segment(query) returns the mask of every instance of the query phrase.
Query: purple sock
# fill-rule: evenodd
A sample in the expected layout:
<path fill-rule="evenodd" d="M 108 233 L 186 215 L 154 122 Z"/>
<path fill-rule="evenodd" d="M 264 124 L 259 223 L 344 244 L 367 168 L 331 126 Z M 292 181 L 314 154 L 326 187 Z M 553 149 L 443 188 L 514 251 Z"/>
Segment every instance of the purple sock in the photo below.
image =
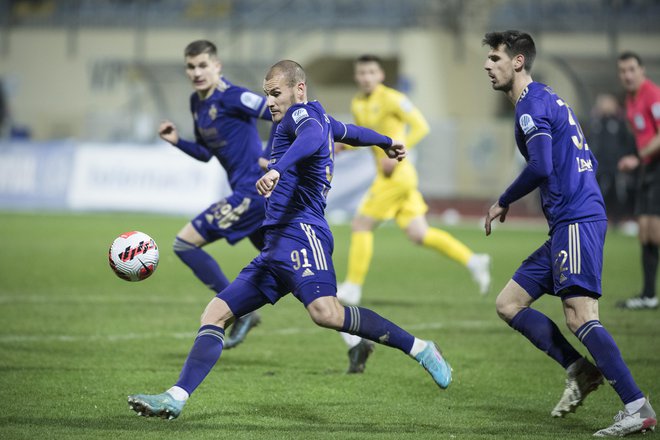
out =
<path fill-rule="evenodd" d="M 621 355 L 620 351 L 615 342 L 609 333 L 598 320 L 593 320 L 585 323 L 575 332 L 576 335 L 587 348 L 594 359 L 599 369 L 620 397 L 624 404 L 626 404 L 643 397 L 643 393 L 639 389 Z"/>
<path fill-rule="evenodd" d="M 176 254 L 193 272 L 204 284 L 216 293 L 220 292 L 229 285 L 229 281 L 226 277 L 217 263 L 211 256 L 202 249 L 176 236 L 173 247 Z"/>
<path fill-rule="evenodd" d="M 218 360 L 222 352 L 224 341 L 224 329 L 213 325 L 203 325 L 200 329 L 189 354 L 185 362 L 176 385 L 184 389 L 191 395 L 194 391 L 205 378 Z"/>
<path fill-rule="evenodd" d="M 354 306 L 346 306 L 344 323 L 342 331 L 347 333 L 352 334 L 386 345 L 397 348 L 408 354 L 412 348 L 415 338 L 407 332 L 393 323 L 374 312 L 365 308 Z"/>
<path fill-rule="evenodd" d="M 541 312 L 530 308 L 525 308 L 518 313 L 509 323 L 510 326 L 521 333 L 539 349 L 547 354 L 565 368 L 582 357 L 567 340 L 562 334 L 554 322 Z"/>

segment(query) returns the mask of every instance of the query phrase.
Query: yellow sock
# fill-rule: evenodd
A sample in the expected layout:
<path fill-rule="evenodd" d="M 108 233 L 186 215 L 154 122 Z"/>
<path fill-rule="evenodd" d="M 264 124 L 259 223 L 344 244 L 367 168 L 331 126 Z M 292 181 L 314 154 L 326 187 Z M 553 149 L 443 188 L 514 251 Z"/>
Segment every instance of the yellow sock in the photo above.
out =
<path fill-rule="evenodd" d="M 348 259 L 348 268 L 346 281 L 363 286 L 369 268 L 373 253 L 373 232 L 369 231 L 358 231 L 352 233 Z"/>
<path fill-rule="evenodd" d="M 439 229 L 429 227 L 426 234 L 423 239 L 423 245 L 433 249 L 466 266 L 473 254 L 473 252 L 465 245 L 447 232 Z"/>

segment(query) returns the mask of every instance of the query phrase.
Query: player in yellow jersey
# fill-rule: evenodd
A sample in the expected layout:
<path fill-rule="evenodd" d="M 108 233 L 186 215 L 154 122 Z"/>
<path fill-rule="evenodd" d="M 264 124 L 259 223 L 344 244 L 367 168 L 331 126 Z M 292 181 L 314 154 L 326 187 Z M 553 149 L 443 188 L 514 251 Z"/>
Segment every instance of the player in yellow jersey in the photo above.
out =
<path fill-rule="evenodd" d="M 347 277 L 338 290 L 337 296 L 345 305 L 357 305 L 361 299 L 362 287 L 369 268 L 373 252 L 373 231 L 382 221 L 394 219 L 412 242 L 434 250 L 465 266 L 478 284 L 481 294 L 487 294 L 490 284 L 490 256 L 483 254 L 476 254 L 446 231 L 429 226 L 425 215 L 428 208 L 418 188 L 418 178 L 416 170 L 409 160 L 399 162 L 389 159 L 379 148 L 372 148 L 376 161 L 377 174 L 352 223 L 352 234 L 349 252 Z M 385 78 L 381 59 L 373 55 L 363 55 L 355 61 L 355 80 L 360 90 L 352 101 L 352 111 L 356 124 L 373 129 L 394 139 L 403 139 L 407 148 L 412 148 L 429 133 L 429 126 L 421 112 L 411 103 L 405 95 L 382 84 Z M 364 369 L 366 360 L 373 350 L 373 343 L 353 335 L 341 333 L 349 347 L 349 373 L 361 373 Z"/>

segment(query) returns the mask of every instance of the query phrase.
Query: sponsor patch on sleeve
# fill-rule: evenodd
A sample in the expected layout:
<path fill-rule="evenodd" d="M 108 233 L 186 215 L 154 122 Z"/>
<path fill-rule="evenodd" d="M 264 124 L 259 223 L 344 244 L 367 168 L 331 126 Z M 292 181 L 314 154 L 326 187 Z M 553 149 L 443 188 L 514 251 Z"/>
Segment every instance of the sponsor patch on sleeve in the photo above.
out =
<path fill-rule="evenodd" d="M 241 103 L 245 106 L 254 110 L 258 110 L 262 102 L 262 98 L 258 95 L 254 93 L 245 91 L 241 94 L 240 99 Z"/>
<path fill-rule="evenodd" d="M 531 115 L 527 114 L 522 114 L 519 119 L 519 123 L 524 134 L 526 135 L 537 129 L 537 128 Z"/>
<path fill-rule="evenodd" d="M 303 119 L 307 117 L 309 117 L 307 110 L 304 108 L 300 108 L 293 112 L 292 117 L 295 123 L 297 124 Z"/>

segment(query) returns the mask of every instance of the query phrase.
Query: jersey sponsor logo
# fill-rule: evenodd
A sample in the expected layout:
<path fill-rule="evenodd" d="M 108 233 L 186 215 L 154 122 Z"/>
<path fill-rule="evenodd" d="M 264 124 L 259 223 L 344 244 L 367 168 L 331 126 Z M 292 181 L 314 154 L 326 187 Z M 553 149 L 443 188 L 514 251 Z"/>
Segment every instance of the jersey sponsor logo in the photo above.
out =
<path fill-rule="evenodd" d="M 254 110 L 258 110 L 262 102 L 262 98 L 258 95 L 254 93 L 250 92 L 243 92 L 240 97 L 240 102 L 246 107 L 250 108 Z"/>
<path fill-rule="evenodd" d="M 651 111 L 655 120 L 660 120 L 660 102 L 657 102 L 651 105 Z"/>
<path fill-rule="evenodd" d="M 214 103 L 210 108 L 208 112 L 208 114 L 211 119 L 211 120 L 215 120 L 217 116 L 218 111 Z"/>
<path fill-rule="evenodd" d="M 593 166 L 591 160 L 592 159 L 587 159 L 587 160 L 576 157 L 576 159 L 578 167 L 578 172 L 583 172 L 588 171 L 592 172 L 593 170 Z"/>
<path fill-rule="evenodd" d="M 300 121 L 305 118 L 310 116 L 305 108 L 300 108 L 293 112 L 292 117 L 294 121 L 297 125 Z"/>
<path fill-rule="evenodd" d="M 526 135 L 537 129 L 532 117 L 528 114 L 522 114 L 519 119 L 519 123 L 525 135 Z"/>

